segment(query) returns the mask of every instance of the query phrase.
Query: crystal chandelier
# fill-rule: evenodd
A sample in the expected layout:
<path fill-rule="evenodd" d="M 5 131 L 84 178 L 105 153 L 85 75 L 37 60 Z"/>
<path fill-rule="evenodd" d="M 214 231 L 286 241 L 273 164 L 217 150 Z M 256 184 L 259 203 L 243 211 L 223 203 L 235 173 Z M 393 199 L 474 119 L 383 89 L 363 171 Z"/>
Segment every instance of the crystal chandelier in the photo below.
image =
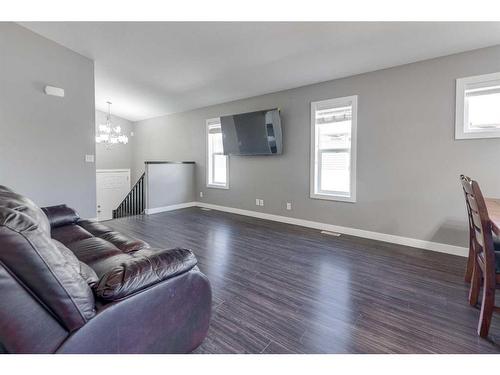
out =
<path fill-rule="evenodd" d="M 128 142 L 128 136 L 121 134 L 121 127 L 119 126 L 114 127 L 111 122 L 111 116 L 110 107 L 112 103 L 108 101 L 108 113 L 106 117 L 106 124 L 100 124 L 98 128 L 98 132 L 96 136 L 96 142 L 101 143 L 108 144 L 108 145 L 121 143 L 126 145 Z"/>

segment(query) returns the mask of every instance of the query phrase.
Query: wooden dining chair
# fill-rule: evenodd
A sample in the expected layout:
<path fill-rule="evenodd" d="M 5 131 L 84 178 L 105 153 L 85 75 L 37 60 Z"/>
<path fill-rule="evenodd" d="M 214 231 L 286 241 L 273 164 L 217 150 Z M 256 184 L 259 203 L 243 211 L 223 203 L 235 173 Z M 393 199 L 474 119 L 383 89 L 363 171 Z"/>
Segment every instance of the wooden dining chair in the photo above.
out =
<path fill-rule="evenodd" d="M 466 268 L 465 277 L 465 281 L 470 283 L 471 281 L 473 269 L 474 260 L 473 241 L 473 237 L 475 233 L 473 229 L 472 223 L 471 212 L 469 204 L 467 198 L 467 194 L 464 185 L 466 183 L 470 183 L 471 179 L 468 177 L 462 174 L 460 178 L 463 189 L 468 217 L 469 231 L 469 250 L 467 263 Z"/>
<path fill-rule="evenodd" d="M 462 186 L 464 190 L 470 219 L 469 225 L 472 232 L 471 237 L 471 246 L 473 255 L 471 283 L 469 295 L 469 302 L 472 306 L 477 304 L 481 286 L 483 287 L 480 316 L 478 327 L 478 333 L 482 338 L 487 337 L 493 312 L 500 311 L 500 307 L 495 306 L 495 289 L 500 286 L 500 252 L 495 252 L 493 240 L 492 228 L 483 196 L 477 182 L 461 175 Z"/>

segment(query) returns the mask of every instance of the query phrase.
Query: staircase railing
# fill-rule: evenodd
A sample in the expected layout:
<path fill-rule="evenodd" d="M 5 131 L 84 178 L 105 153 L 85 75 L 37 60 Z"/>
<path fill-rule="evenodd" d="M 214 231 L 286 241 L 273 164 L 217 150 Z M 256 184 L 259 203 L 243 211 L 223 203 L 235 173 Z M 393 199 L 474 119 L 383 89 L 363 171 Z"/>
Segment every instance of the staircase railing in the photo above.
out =
<path fill-rule="evenodd" d="M 145 185 L 144 181 L 145 177 L 145 173 L 144 172 L 128 194 L 120 204 L 113 212 L 113 218 L 119 218 L 129 216 L 138 215 L 143 213 L 145 208 Z"/>

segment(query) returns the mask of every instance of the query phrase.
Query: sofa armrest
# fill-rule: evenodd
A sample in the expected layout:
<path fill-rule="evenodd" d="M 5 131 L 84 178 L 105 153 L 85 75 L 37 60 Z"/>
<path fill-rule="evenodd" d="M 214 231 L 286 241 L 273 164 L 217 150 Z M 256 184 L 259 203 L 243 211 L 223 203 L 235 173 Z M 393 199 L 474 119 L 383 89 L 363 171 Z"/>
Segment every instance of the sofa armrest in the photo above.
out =
<path fill-rule="evenodd" d="M 73 209 L 64 205 L 51 206 L 41 208 L 47 217 L 52 228 L 54 228 L 62 226 L 76 223 L 80 218 L 79 214 Z"/>
<path fill-rule="evenodd" d="M 165 250 L 142 249 L 133 253 L 133 257 L 114 266 L 107 272 L 102 275 L 93 289 L 97 297 L 103 300 L 110 301 L 121 299 L 136 292 L 167 279 L 188 271 L 197 265 L 197 261 L 193 253 L 189 250 L 180 248 Z"/>
<path fill-rule="evenodd" d="M 195 267 L 189 271 L 154 285 L 119 301 L 113 301 L 97 307 L 97 315 L 81 328 L 70 335 L 57 351 L 59 353 L 119 354 L 146 353 L 186 353 L 192 351 L 202 342 L 208 330 L 211 312 L 211 288 L 207 278 Z"/>

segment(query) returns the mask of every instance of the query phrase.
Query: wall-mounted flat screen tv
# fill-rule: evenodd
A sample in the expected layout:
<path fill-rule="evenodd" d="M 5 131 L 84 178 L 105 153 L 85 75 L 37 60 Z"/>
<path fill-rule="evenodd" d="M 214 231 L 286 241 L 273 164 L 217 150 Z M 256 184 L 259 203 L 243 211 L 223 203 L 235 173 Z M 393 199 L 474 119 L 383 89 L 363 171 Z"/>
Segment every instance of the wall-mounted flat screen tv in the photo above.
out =
<path fill-rule="evenodd" d="M 274 155 L 282 153 L 282 136 L 280 112 L 279 109 L 266 110 L 220 117 L 223 142 L 224 155 Z"/>

